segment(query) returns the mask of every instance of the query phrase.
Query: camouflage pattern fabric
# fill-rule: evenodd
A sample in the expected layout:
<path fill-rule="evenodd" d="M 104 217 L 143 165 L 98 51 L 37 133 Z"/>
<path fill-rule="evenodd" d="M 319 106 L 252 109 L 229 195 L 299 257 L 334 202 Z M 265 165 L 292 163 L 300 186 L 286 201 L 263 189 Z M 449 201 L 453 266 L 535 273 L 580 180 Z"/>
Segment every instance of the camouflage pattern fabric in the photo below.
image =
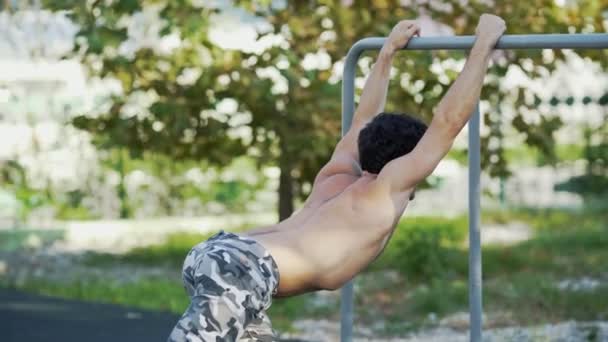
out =
<path fill-rule="evenodd" d="M 186 257 L 183 268 L 183 279 L 186 290 L 191 299 L 191 303 L 169 336 L 168 342 L 195 341 L 275 341 L 270 321 L 265 311 L 270 307 L 273 294 L 277 292 L 279 277 L 278 268 L 267 250 L 254 240 L 238 236 L 230 233 L 220 232 L 208 240 L 195 246 Z"/>

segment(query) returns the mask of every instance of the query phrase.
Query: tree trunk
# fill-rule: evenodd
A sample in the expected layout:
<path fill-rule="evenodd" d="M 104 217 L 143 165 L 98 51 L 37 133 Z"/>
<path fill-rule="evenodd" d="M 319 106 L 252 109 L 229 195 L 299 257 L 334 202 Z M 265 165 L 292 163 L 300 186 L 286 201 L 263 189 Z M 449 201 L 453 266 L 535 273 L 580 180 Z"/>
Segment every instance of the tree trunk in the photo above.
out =
<path fill-rule="evenodd" d="M 118 170 L 120 178 L 119 183 L 117 186 L 117 190 L 120 203 L 120 218 L 125 219 L 130 217 L 130 212 L 129 207 L 127 201 L 128 201 L 125 183 L 124 182 L 126 174 L 124 156 L 125 151 L 123 149 L 119 149 Z"/>
<path fill-rule="evenodd" d="M 280 175 L 278 192 L 279 200 L 278 211 L 280 221 L 290 217 L 294 210 L 294 196 L 293 177 L 291 176 L 292 166 L 288 152 L 283 148 L 281 148 L 281 154 L 279 158 Z"/>

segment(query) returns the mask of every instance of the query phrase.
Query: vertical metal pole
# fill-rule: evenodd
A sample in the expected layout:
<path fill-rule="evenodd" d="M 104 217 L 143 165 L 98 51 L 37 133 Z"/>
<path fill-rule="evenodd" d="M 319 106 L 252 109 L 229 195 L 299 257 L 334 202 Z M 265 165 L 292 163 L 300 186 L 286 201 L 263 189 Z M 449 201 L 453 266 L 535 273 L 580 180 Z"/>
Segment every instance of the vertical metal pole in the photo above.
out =
<path fill-rule="evenodd" d="M 346 134 L 351 127 L 354 110 L 354 83 L 356 64 L 362 50 L 359 50 L 353 47 L 349 52 L 345 61 L 343 73 L 342 88 L 342 137 Z M 341 296 L 340 315 L 341 319 L 340 334 L 342 342 L 351 342 L 353 335 L 353 326 L 354 280 L 350 280 L 341 290 Z"/>
<path fill-rule="evenodd" d="M 340 337 L 342 342 L 351 342 L 353 335 L 353 331 L 354 287 L 354 280 L 351 280 L 342 288 L 341 293 L 341 308 L 340 306 L 341 314 Z"/>
<path fill-rule="evenodd" d="M 481 342 L 482 334 L 482 274 L 480 228 L 480 123 L 480 119 L 479 104 L 476 105 L 475 111 L 469 122 L 468 128 L 469 164 L 469 297 L 470 319 L 470 342 Z"/>

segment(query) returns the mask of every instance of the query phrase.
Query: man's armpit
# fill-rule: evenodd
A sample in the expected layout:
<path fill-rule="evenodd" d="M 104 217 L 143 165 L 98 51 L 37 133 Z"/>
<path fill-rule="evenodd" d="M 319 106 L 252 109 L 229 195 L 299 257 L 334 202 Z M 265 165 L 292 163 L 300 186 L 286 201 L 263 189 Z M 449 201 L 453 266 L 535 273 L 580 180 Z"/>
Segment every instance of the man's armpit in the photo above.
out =
<path fill-rule="evenodd" d="M 352 169 L 351 169 L 353 174 L 357 176 L 361 176 L 363 172 L 363 171 L 360 164 L 357 161 L 353 160 L 351 164 Z"/>

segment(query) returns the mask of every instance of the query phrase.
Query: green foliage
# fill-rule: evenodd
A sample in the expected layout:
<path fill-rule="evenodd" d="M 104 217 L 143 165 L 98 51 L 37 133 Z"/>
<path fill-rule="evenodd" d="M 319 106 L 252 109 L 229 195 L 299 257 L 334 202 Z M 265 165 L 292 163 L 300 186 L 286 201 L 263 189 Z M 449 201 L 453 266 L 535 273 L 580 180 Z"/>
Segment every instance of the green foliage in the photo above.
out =
<path fill-rule="evenodd" d="M 414 279 L 425 279 L 443 277 L 450 272 L 449 265 L 457 246 L 462 243 L 467 231 L 467 222 L 464 218 L 454 219 L 423 217 L 415 217 L 402 221 L 397 227 L 389 244 L 378 260 L 371 265 L 371 269 L 391 269 L 396 270 Z"/>
<path fill-rule="evenodd" d="M 256 193 L 266 187 L 267 181 L 256 169 L 255 162 L 252 158 L 240 158 L 234 160 L 224 171 L 235 174 L 235 177 L 223 180 L 219 179 L 214 181 L 205 188 L 199 188 L 189 187 L 183 189 L 184 193 L 183 196 L 187 198 L 186 196 L 197 198 L 204 202 L 214 201 L 221 204 L 227 208 L 231 212 L 244 212 L 247 210 L 246 205 L 251 201 L 255 199 Z M 191 192 L 189 196 L 187 192 Z"/>
<path fill-rule="evenodd" d="M 233 3 L 268 22 L 271 28 L 258 32 L 260 41 L 277 34 L 285 42 L 274 45 L 261 53 L 222 50 L 210 42 L 207 35 L 212 16 L 218 9 L 195 5 L 189 1 L 134 1 L 90 2 L 59 0 L 45 0 L 48 8 L 70 10 L 71 17 L 81 27 L 75 49 L 92 76 L 118 79 L 125 93 L 108 99 L 110 110 L 94 117 L 86 113 L 74 120 L 74 125 L 93 133 L 97 145 L 104 148 L 126 147 L 133 157 L 139 158 L 144 152 L 163 154 L 175 160 L 205 160 L 213 164 L 227 165 L 233 156 L 249 154 L 258 159 L 260 165 L 278 164 L 284 177 L 280 202 L 293 203 L 292 194 L 306 196 L 305 186 L 312 182 L 321 165 L 327 161 L 340 133 L 340 83 L 331 79 L 332 69 L 346 54 L 350 46 L 358 39 L 368 36 L 386 36 L 399 20 L 416 17 L 424 12 L 437 21 L 450 25 L 456 34 L 473 34 L 480 13 L 490 12 L 506 18 L 510 34 L 579 31 L 584 30 L 603 31 L 602 5 L 600 1 L 576 2 L 562 7 L 552 0 L 489 3 L 480 1 L 446 1 L 449 10 L 430 1 L 404 7 L 397 1 L 355 2 L 348 5 L 335 1 L 290 1 L 278 6 L 271 1 L 240 0 Z M 407 58 L 397 58 L 395 62 L 396 76 L 390 88 L 387 110 L 412 112 L 428 121 L 436 104 L 457 74 L 457 70 L 448 69 L 441 75 L 430 72 L 431 66 L 449 58 L 463 58 L 461 51 L 407 52 Z M 162 22 L 161 35 L 178 34 L 182 45 L 169 53 L 160 53 L 149 47 L 141 49 L 132 56 L 116 54 L 116 48 L 127 40 L 127 32 L 121 22 L 142 10 L 149 10 L 156 5 Z M 483 96 L 494 109 L 507 100 L 507 95 L 500 92 L 499 81 L 509 66 L 532 62 L 543 63 L 541 51 L 520 51 L 509 52 L 490 70 L 495 77 L 489 77 Z M 556 119 L 543 118 L 539 124 L 528 123 L 518 114 L 512 123 L 529 144 L 536 146 L 554 162 L 553 132 L 561 125 Z M 484 143 L 483 166 L 493 176 L 506 176 L 508 172 L 502 148 L 490 151 Z M 239 111 L 251 113 L 251 119 L 236 125 L 232 119 L 238 113 L 228 113 L 224 119 L 205 114 L 215 109 L 217 103 L 226 98 L 236 99 Z M 124 110 L 130 96 L 137 93 L 155 93 L 157 98 L 149 107 L 136 115 L 127 115 Z M 305 69 L 302 64 L 308 53 L 327 52 L 329 68 Z M 287 92 L 275 91 L 273 81 L 260 75 L 260 71 L 276 71 L 287 84 Z M 510 104 L 515 108 L 533 109 L 539 103 L 527 103 L 525 89 L 520 89 Z M 188 68 L 203 71 L 193 84 L 178 82 L 179 76 Z M 486 118 L 492 136 L 499 136 L 500 128 L 496 113 L 488 112 Z M 232 137 L 227 133 L 241 126 L 251 130 L 251 140 Z M 606 51 L 584 51 L 585 55 L 596 59 L 605 66 Z M 533 77 L 543 74 L 542 68 L 535 68 L 528 73 Z M 554 64 L 545 64 L 543 68 L 552 69 Z M 556 50 L 556 58 L 562 58 L 561 52 Z"/>
<path fill-rule="evenodd" d="M 558 160 L 563 161 L 575 161 L 581 159 L 583 156 L 584 150 L 584 146 L 581 144 L 563 144 L 556 146 L 557 150 L 556 152 Z"/>
<path fill-rule="evenodd" d="M 121 158 L 120 152 L 114 149 L 103 155 L 104 166 L 117 172 L 121 178 L 135 171 L 142 171 L 153 179 L 151 184 L 146 183 L 136 190 L 150 190 L 150 185 L 156 184 L 163 187 L 167 194 L 166 196 L 159 196 L 160 206 L 158 215 L 176 215 L 175 204 L 191 199 L 195 199 L 204 204 L 213 202 L 221 205 L 227 210 L 234 212 L 241 212 L 246 211 L 248 202 L 254 199 L 258 191 L 266 187 L 266 180 L 256 168 L 255 162 L 249 157 L 235 158 L 226 166 L 222 168 L 211 165 L 205 161 L 181 161 L 177 162 L 166 156 L 149 152 L 144 153 L 139 159 L 134 159 L 124 154 Z M 123 189 L 122 205 L 132 211 L 142 204 L 134 198 L 128 198 L 123 186 L 118 185 L 118 190 Z M 204 180 L 191 179 L 187 176 L 190 171 L 199 171 L 206 175 Z M 207 179 L 209 174 L 218 175 L 211 179 Z M 222 174 L 230 174 L 230 177 L 223 177 Z"/>
<path fill-rule="evenodd" d="M 468 165 L 468 151 L 464 149 L 460 149 L 452 148 L 448 153 L 446 157 L 446 158 L 454 160 L 459 163 L 459 164 L 464 166 Z"/>
<path fill-rule="evenodd" d="M 25 168 L 16 161 L 14 160 L 8 160 L 0 163 L 0 189 L 6 190 L 14 195 L 20 205 L 18 214 L 20 219 L 22 220 L 26 219 L 29 213 L 35 209 L 49 203 L 51 200 L 48 195 L 48 193 L 41 190 L 32 188 L 28 181 Z"/>
<path fill-rule="evenodd" d="M 80 206 L 73 207 L 69 206 L 61 206 L 56 214 L 56 218 L 62 220 L 90 220 L 96 217 L 90 212 L 90 210 L 84 207 Z"/>
<path fill-rule="evenodd" d="M 67 220 L 73 219 L 78 220 L 93 218 L 93 214 L 86 208 L 82 206 L 82 200 L 85 196 L 85 192 L 79 189 L 66 191 L 64 190 L 56 191 L 48 187 L 44 189 L 35 188 L 30 185 L 27 179 L 26 170 L 15 161 L 10 160 L 4 163 L 0 163 L 0 189 L 5 189 L 15 196 L 20 205 L 18 215 L 20 220 L 26 220 L 31 211 L 44 206 L 53 206 L 57 211 L 56 218 Z"/>
<path fill-rule="evenodd" d="M 186 1 L 134 1 L 128 6 L 124 1 L 104 2 L 56 1 L 50 0 L 45 4 L 52 9 L 69 9 L 70 17 L 81 27 L 76 40 L 75 52 L 89 68 L 90 76 L 120 80 L 124 92 L 107 99 L 111 106 L 107 112 L 93 116 L 85 112 L 73 121 L 75 126 L 93 133 L 96 143 L 103 148 L 127 148 L 132 157 L 139 157 L 146 151 L 163 154 L 175 159 L 203 159 L 221 165 L 228 163 L 233 155 L 244 154 L 244 148 L 239 140 L 229 138 L 226 133 L 231 127 L 226 120 L 202 115 L 201 111 L 215 108 L 218 99 L 215 93 L 218 85 L 217 78 L 231 68 L 230 53 L 221 51 L 208 41 L 207 32 L 210 16 L 215 10 L 202 7 L 196 7 Z M 141 48 L 131 56 L 116 53 L 116 49 L 128 39 L 127 30 L 121 22 L 143 10 L 155 13 L 155 7 L 161 26 L 160 35 L 177 33 L 182 41 L 181 46 L 167 53 L 158 51 L 150 47 Z M 154 102 L 135 115 L 124 112 L 131 95 L 144 93 L 156 95 Z M 194 84 L 186 85 L 177 80 L 186 68 L 195 68 L 203 71 Z"/>
<path fill-rule="evenodd" d="M 50 203 L 52 201 L 49 197 L 48 193 L 42 190 L 30 188 L 27 184 L 24 186 L 18 186 L 14 187 L 14 193 L 18 201 L 22 204 L 21 219 L 25 219 L 31 211 L 35 209 L 43 206 Z"/>
<path fill-rule="evenodd" d="M 540 123 L 534 125 L 525 121 L 522 115 L 517 115 L 514 119 L 512 123 L 516 129 L 523 132 L 527 132 L 526 140 L 525 141 L 528 145 L 536 147 L 539 151 L 544 160 L 543 164 L 553 164 L 558 161 L 555 152 L 555 140 L 553 139 L 553 135 L 563 124 L 559 117 L 554 117 L 548 118 L 544 116 L 541 116 Z"/>

